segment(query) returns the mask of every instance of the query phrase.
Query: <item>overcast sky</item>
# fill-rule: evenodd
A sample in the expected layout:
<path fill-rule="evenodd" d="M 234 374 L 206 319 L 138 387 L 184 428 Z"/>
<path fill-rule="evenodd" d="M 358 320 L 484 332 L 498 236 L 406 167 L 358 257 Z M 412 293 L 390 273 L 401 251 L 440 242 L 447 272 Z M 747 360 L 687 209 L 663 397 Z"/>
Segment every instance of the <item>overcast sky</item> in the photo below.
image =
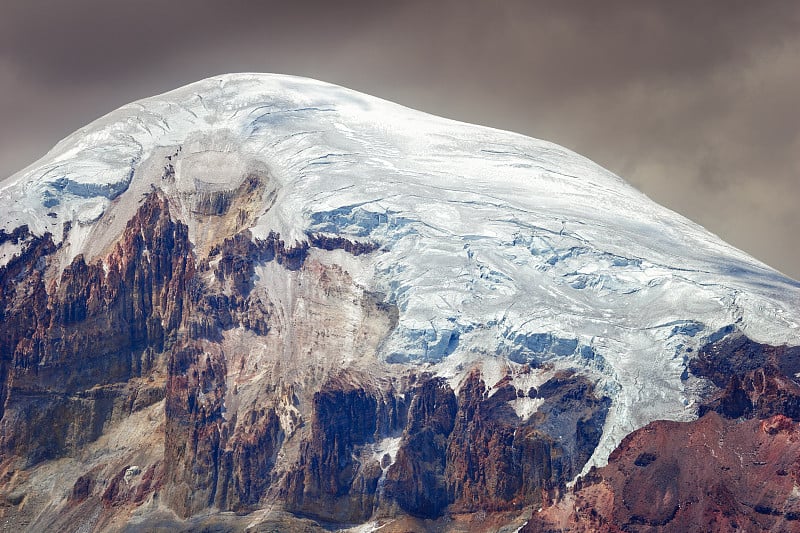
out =
<path fill-rule="evenodd" d="M 62 137 L 119 106 L 215 74 L 239 71 L 281 72 L 322 79 L 443 116 L 507 129 L 563 144 L 614 171 L 659 202 L 683 214 L 774 267 L 800 280 L 800 9 L 797 1 L 619 1 L 547 2 L 496 0 L 319 2 L 235 0 L 0 0 L 0 177 L 6 177 L 40 157 Z"/>

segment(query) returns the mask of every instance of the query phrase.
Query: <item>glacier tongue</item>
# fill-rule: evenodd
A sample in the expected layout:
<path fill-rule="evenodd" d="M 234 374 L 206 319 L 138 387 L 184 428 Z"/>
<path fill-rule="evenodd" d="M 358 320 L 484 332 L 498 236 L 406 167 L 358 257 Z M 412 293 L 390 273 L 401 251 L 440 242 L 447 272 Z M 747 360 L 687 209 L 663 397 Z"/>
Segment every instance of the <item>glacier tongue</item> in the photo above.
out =
<path fill-rule="evenodd" d="M 654 419 L 689 419 L 695 416 L 692 394 L 681 379 L 689 355 L 720 329 L 733 324 L 758 342 L 800 344 L 800 286 L 684 218 L 656 204 L 612 174 L 584 158 L 557 145 L 498 130 L 446 120 L 323 82 L 286 76 L 245 74 L 216 77 L 120 108 L 65 139 L 39 161 L 5 181 L 0 188 L 0 201 L 5 207 L 0 226 L 7 233 L 26 223 L 34 234 L 52 233 L 58 243 L 66 224 L 73 225 L 67 236 L 70 255 L 95 253 L 92 237 L 111 230 L 115 212 L 133 209 L 148 185 L 164 189 L 178 206 L 184 194 L 223 191 L 256 167 L 274 181 L 273 201 L 262 208 L 251 231 L 257 239 L 276 232 L 288 243 L 305 241 L 311 233 L 376 243 L 379 251 L 347 261 L 356 281 L 398 307 L 400 321 L 377 355 L 388 362 L 426 364 L 454 379 L 474 360 L 502 360 L 510 364 L 557 365 L 583 369 L 601 380 L 614 401 L 601 444 L 590 464 L 601 464 L 624 435 Z M 164 172 L 176 174 L 173 185 L 164 180 Z M 529 416 L 529 405 L 518 407 Z"/>

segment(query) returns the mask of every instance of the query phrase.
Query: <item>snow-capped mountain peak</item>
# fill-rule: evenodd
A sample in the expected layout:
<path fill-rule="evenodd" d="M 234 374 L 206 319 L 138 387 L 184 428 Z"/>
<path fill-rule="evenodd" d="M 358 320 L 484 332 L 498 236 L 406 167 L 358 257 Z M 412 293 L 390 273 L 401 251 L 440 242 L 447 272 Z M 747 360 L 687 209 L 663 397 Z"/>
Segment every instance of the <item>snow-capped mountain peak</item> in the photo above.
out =
<path fill-rule="evenodd" d="M 443 119 L 324 82 L 281 75 L 238 74 L 215 77 L 122 107 L 69 136 L 37 162 L 2 183 L 0 226 L 7 234 L 25 224 L 35 236 L 49 232 L 62 247 L 62 268 L 81 253 L 88 259 L 102 256 L 119 236 L 146 193 L 157 188 L 169 199 L 172 215 L 187 224 L 193 245 L 201 250 L 211 239 L 205 220 L 256 175 L 265 184 L 267 201 L 242 206 L 241 225 L 257 240 L 276 234 L 291 246 L 322 236 L 362 243 L 373 251 L 356 256 L 337 250 L 314 250 L 320 263 L 344 268 L 357 286 L 397 309 L 397 323 L 376 350 L 377 359 L 386 363 L 421 365 L 457 386 L 473 364 L 481 367 L 488 386 L 525 365 L 578 368 L 595 378 L 613 402 L 600 445 L 588 465 L 604 463 L 623 436 L 655 419 L 689 420 L 695 417 L 696 392 L 685 378 L 688 358 L 701 346 L 733 326 L 759 342 L 800 345 L 800 285 L 727 244 L 694 223 L 658 205 L 613 174 L 563 147 L 520 135 Z M 293 294 L 270 285 L 270 273 L 263 269 L 254 280 L 277 304 L 292 305 Z M 0 247 L 0 264 L 5 265 L 22 246 L 7 242 Z M 524 417 L 536 410 L 531 399 L 519 399 L 513 406 Z"/>

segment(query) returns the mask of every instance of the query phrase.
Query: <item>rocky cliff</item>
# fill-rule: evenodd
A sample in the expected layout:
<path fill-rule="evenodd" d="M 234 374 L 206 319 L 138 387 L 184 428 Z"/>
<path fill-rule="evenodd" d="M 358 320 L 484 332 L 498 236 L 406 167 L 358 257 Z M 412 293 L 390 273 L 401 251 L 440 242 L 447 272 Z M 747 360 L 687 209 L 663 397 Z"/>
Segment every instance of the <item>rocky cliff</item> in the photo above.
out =
<path fill-rule="evenodd" d="M 5 518 L 32 527 L 68 524 L 28 501 L 26 473 L 44 461 L 67 458 L 77 470 L 60 505 L 93 516 L 92 527 L 109 527 L 121 513 L 157 502 L 184 518 L 213 509 L 252 513 L 269 501 L 279 502 L 286 511 L 328 523 L 351 524 L 399 514 L 435 520 L 451 514 L 517 510 L 551 501 L 582 468 L 598 443 L 609 401 L 597 395 L 592 384 L 578 375 L 559 373 L 536 389 L 516 389 L 509 374 L 488 388 L 477 369 L 467 376 L 458 393 L 442 378 L 411 372 L 399 380 L 387 370 L 381 380 L 375 374 L 322 368 L 315 370 L 312 383 L 287 383 L 274 374 L 237 380 L 249 364 L 225 353 L 245 346 L 225 339 L 233 329 L 253 343 L 281 327 L 281 320 L 272 320 L 275 304 L 253 294 L 253 269 L 273 262 L 288 273 L 307 273 L 331 292 L 329 277 L 343 273 L 305 264 L 311 245 L 288 250 L 276 234 L 261 242 L 240 232 L 211 248 L 208 257 L 198 258 L 187 237 L 187 226 L 171 220 L 169 203 L 160 193 L 149 193 L 108 254 L 89 262 L 81 255 L 48 283 L 59 250 L 49 238 L 29 238 L 24 254 L 2 269 L 5 352 L 13 356 L 3 360 L 4 408 L 0 446 L 13 505 L 6 506 Z M 84 456 L 103 434 L 130 430 L 131 416 L 144 409 L 158 414 L 164 443 L 156 450 L 137 450 L 147 458 L 134 465 L 101 456 L 90 460 Z M 509 403 L 521 398 L 542 400 L 537 415 L 523 421 Z M 362 312 L 378 314 L 389 328 L 393 311 L 367 298 Z M 358 245 L 327 241 L 325 248 L 364 252 Z"/>

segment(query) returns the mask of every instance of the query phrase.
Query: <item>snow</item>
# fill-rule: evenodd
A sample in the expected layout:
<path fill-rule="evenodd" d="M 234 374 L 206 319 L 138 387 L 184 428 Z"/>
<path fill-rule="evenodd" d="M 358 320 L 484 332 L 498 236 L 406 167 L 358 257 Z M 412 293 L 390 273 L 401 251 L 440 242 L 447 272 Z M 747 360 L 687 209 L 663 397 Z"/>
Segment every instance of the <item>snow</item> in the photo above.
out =
<path fill-rule="evenodd" d="M 374 521 L 352 527 L 348 529 L 342 530 L 348 533 L 373 533 L 382 529 L 383 525 L 378 521 Z"/>
<path fill-rule="evenodd" d="M 10 242 L 6 242 L 0 245 L 0 268 L 5 267 L 9 262 L 14 257 L 20 254 L 23 250 L 23 246 L 21 243 L 15 244 Z"/>
<path fill-rule="evenodd" d="M 372 458 L 379 463 L 381 463 L 381 467 L 384 472 L 395 462 L 397 453 L 398 453 L 400 447 L 401 439 L 400 435 L 395 437 L 387 437 L 372 445 Z M 388 464 L 383 465 L 383 457 L 388 454 L 389 458 Z"/>
<path fill-rule="evenodd" d="M 522 397 L 510 402 L 516 413 L 522 421 L 527 421 L 532 415 L 536 413 L 538 409 L 544 402 L 544 400 L 540 398 L 534 398 Z"/>
<path fill-rule="evenodd" d="M 343 260 L 358 284 L 398 306 L 399 322 L 377 356 L 391 362 L 426 364 L 456 385 L 472 362 L 502 368 L 507 361 L 562 364 L 584 369 L 614 398 L 601 445 L 589 464 L 601 464 L 624 435 L 656 418 L 679 420 L 693 418 L 692 398 L 680 378 L 689 348 L 696 349 L 721 328 L 734 324 L 757 342 L 800 344 L 800 285 L 724 242 L 701 227 L 655 203 L 616 176 L 583 157 L 554 144 L 503 131 L 446 120 L 324 82 L 272 74 L 235 74 L 215 77 L 120 108 L 66 138 L 40 160 L 2 183 L 0 227 L 9 232 L 24 223 L 37 235 L 50 230 L 58 243 L 65 222 L 75 222 L 68 238 L 68 258 L 84 251 L 90 257 L 120 229 L 150 185 L 166 190 L 188 220 L 194 215 L 180 200 L 189 193 L 234 189 L 253 168 L 268 175 L 276 200 L 258 213 L 251 232 L 261 238 L 276 230 L 288 244 L 305 240 L 310 231 L 378 243 L 380 251 L 353 259 L 330 253 L 331 261 Z M 177 169 L 175 184 L 161 178 L 169 154 Z M 275 288 L 267 290 L 279 305 L 287 305 L 293 296 Z M 525 418 L 537 405 L 524 399 L 513 407 Z M 4 263 L 12 249 L 5 245 L 2 254 Z"/>

